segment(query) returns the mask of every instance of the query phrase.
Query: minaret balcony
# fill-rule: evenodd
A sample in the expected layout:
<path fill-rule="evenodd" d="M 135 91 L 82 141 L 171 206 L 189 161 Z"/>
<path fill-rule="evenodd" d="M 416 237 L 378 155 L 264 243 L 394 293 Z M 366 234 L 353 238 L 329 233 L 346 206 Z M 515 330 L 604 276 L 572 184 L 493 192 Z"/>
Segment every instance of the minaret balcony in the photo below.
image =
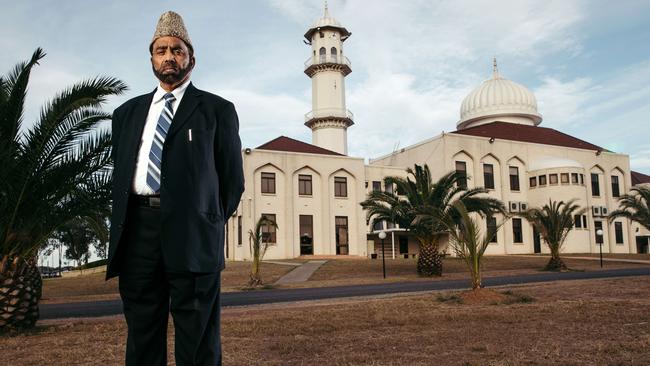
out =
<path fill-rule="evenodd" d="M 322 55 L 311 57 L 306 60 L 304 64 L 305 68 L 304 72 L 310 77 L 318 71 L 325 70 L 333 70 L 340 71 L 346 76 L 351 73 L 351 63 L 349 59 L 345 56 L 333 55 Z"/>
<path fill-rule="evenodd" d="M 313 119 L 330 118 L 342 118 L 352 120 L 354 120 L 354 115 L 350 110 L 337 108 L 324 108 L 322 109 L 313 110 L 305 114 L 305 122 L 309 121 Z"/>
<path fill-rule="evenodd" d="M 334 108 L 325 108 L 309 111 L 311 112 L 305 114 L 305 125 L 310 128 L 332 127 L 343 128 L 347 128 L 354 124 L 354 116 L 352 112 L 346 109 Z"/>

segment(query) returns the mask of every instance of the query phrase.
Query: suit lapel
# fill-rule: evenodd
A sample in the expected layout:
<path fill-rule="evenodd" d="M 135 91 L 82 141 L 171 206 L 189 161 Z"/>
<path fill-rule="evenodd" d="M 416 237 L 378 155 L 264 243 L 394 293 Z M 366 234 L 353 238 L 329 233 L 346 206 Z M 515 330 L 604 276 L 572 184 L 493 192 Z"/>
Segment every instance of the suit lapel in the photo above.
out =
<path fill-rule="evenodd" d="M 202 93 L 197 89 L 190 83 L 187 88 L 181 100 L 179 107 L 174 116 L 170 129 L 167 134 L 166 141 L 175 135 L 182 127 L 187 121 L 189 117 L 192 113 L 199 103 L 199 99 L 197 97 Z"/>
<path fill-rule="evenodd" d="M 156 90 L 155 90 L 150 93 L 145 95 L 140 102 L 136 105 L 132 115 L 132 119 L 129 121 L 132 125 L 126 129 L 131 134 L 125 134 L 127 139 L 126 144 L 129 149 L 127 153 L 135 161 L 138 153 L 143 131 L 151 103 Z"/>

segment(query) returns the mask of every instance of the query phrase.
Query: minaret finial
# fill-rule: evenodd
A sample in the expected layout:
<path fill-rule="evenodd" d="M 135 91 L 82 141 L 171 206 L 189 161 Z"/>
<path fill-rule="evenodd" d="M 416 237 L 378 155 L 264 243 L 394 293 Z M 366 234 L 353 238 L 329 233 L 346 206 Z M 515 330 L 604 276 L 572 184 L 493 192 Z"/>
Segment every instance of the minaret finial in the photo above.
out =
<path fill-rule="evenodd" d="M 499 78 L 499 76 L 496 57 L 497 56 L 493 57 L 493 79 L 495 79 Z"/>
<path fill-rule="evenodd" d="M 328 18 L 330 17 L 328 9 L 328 4 L 327 0 L 324 0 L 324 18 Z"/>

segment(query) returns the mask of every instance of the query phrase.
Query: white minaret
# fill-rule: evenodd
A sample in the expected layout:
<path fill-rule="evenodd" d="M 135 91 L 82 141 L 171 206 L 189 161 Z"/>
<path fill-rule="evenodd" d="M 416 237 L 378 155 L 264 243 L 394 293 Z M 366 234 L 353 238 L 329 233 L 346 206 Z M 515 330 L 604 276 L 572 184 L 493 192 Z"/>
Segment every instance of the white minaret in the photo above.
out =
<path fill-rule="evenodd" d="M 330 15 L 325 1 L 324 15 L 304 35 L 312 49 L 312 54 L 305 63 L 305 74 L 312 79 L 312 111 L 305 115 L 305 125 L 312 130 L 312 143 L 323 148 L 347 155 L 347 128 L 353 124 L 353 114 L 346 109 L 345 94 L 345 78 L 351 71 L 350 62 L 343 54 L 343 42 L 352 34 Z"/>

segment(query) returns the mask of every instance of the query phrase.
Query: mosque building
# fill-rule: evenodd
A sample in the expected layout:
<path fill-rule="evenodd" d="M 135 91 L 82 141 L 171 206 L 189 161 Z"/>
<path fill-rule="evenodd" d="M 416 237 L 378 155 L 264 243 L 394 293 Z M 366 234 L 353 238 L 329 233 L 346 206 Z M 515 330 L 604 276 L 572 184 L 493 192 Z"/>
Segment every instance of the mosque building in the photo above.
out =
<path fill-rule="evenodd" d="M 456 131 L 438 135 L 364 163 L 364 158 L 348 156 L 347 129 L 354 127 L 354 115 L 346 107 L 345 79 L 352 71 L 351 63 L 345 55 L 343 45 L 352 34 L 331 16 L 326 5 L 324 15 L 311 26 L 304 35 L 311 50 L 303 71 L 312 81 L 312 110 L 305 115 L 305 125 L 313 131 L 310 144 L 282 135 L 255 148 L 242 150 L 246 185 L 238 210 L 227 222 L 226 256 L 230 260 L 250 260 L 249 233 L 262 215 L 277 221 L 278 229 L 266 228 L 269 245 L 265 259 L 286 259 L 306 255 L 340 255 L 375 257 L 379 251 L 378 232 L 387 231 L 387 257 L 415 256 L 418 250 L 416 239 L 403 229 L 383 221 L 370 226 L 360 204 L 371 190 L 392 189 L 382 185 L 385 176 L 406 176 L 406 168 L 427 163 L 435 180 L 453 170 L 464 172 L 469 178 L 466 183 L 469 188 L 479 186 L 487 188 L 490 196 L 501 200 L 512 214 L 533 207 L 541 207 L 551 199 L 555 201 L 577 199 L 577 205 L 590 208 L 585 214 L 575 217 L 575 224 L 564 245 L 563 253 L 598 253 L 601 245 L 603 253 L 626 253 L 647 252 L 649 232 L 623 218 L 608 222 L 607 214 L 618 207 L 617 197 L 628 192 L 633 185 L 650 183 L 650 176 L 631 171 L 629 156 L 613 152 L 550 128 L 540 127 L 542 116 L 538 113 L 536 98 L 529 89 L 505 78 L 499 73 L 495 59 L 492 77 L 470 93 L 462 102 Z M 527 254 L 548 252 L 531 224 L 513 215 L 499 230 L 486 254 Z M 486 227 L 504 219 L 496 217 L 482 223 Z"/>

